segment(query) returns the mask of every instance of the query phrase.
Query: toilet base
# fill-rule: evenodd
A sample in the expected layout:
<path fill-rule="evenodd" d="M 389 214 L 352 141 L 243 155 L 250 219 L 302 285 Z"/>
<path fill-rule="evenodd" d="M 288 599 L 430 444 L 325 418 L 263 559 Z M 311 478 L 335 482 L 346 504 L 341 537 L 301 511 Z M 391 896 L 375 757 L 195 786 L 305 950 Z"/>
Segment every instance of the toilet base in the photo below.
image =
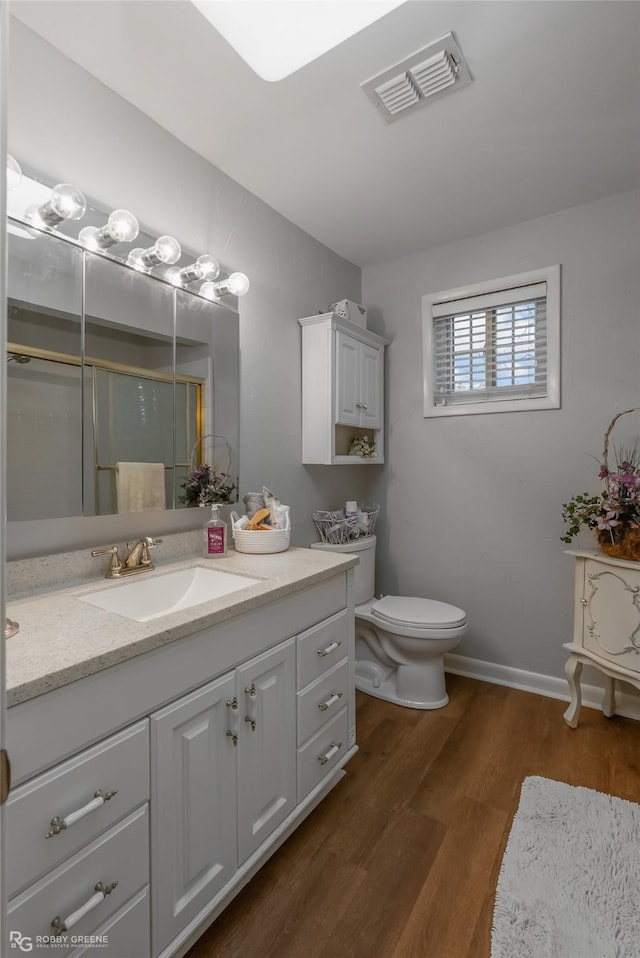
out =
<path fill-rule="evenodd" d="M 356 674 L 355 683 L 356 689 L 371 696 L 399 705 L 409 708 L 428 710 L 441 708 L 447 705 L 449 700 L 446 690 L 443 697 L 426 700 L 422 699 L 416 701 L 412 699 L 403 698 L 398 695 L 395 670 L 391 675 L 376 686 L 372 678 Z"/>

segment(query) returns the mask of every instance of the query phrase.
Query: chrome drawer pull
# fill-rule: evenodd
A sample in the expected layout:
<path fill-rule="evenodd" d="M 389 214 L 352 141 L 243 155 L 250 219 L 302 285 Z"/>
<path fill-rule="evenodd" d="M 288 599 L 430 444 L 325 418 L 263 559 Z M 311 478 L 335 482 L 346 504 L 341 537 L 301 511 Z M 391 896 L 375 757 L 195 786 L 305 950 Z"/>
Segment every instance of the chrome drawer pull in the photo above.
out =
<path fill-rule="evenodd" d="M 318 708 L 322 711 L 325 711 L 342 697 L 342 693 L 331 693 L 330 697 L 324 702 L 319 704 Z"/>
<path fill-rule="evenodd" d="M 329 654 L 339 647 L 342 644 L 341 641 L 332 641 L 326 648 L 317 650 L 317 655 L 323 657 Z"/>
<path fill-rule="evenodd" d="M 82 919 L 87 914 L 99 905 L 104 899 L 108 895 L 113 891 L 118 884 L 117 880 L 105 886 L 99 881 L 94 888 L 95 894 L 83 905 L 75 911 L 64 920 L 61 920 L 57 915 L 51 922 L 51 926 L 54 930 L 55 936 L 59 936 L 68 931 Z"/>
<path fill-rule="evenodd" d="M 326 764 L 342 747 L 342 743 L 336 743 L 338 744 L 332 742 L 328 751 L 323 755 L 318 756 L 318 760 L 321 765 Z"/>
<path fill-rule="evenodd" d="M 93 799 L 81 808 L 68 814 L 63 818 L 56 816 L 50 821 L 51 829 L 44 837 L 49 838 L 59 834 L 62 831 L 68 828 L 95 810 L 101 807 L 104 803 L 112 798 L 118 793 L 118 789 L 116 788 L 105 793 L 100 789 L 96 790 Z"/>

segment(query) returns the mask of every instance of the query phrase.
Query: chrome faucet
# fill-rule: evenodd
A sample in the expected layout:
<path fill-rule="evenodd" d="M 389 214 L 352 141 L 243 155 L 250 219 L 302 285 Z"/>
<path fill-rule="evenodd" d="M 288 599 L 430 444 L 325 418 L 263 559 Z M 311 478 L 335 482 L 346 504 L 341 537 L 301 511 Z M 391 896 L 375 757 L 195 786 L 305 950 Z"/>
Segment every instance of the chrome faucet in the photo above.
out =
<path fill-rule="evenodd" d="M 95 557 L 105 555 L 111 556 L 105 578 L 117 578 L 152 570 L 154 567 L 149 556 L 149 550 L 157 545 L 162 543 L 162 539 L 155 539 L 151 537 L 143 537 L 133 544 L 132 542 L 127 542 L 127 554 L 123 563 L 119 554 L 119 547 L 115 545 L 108 549 L 100 550 L 92 550 L 91 555 Z"/>

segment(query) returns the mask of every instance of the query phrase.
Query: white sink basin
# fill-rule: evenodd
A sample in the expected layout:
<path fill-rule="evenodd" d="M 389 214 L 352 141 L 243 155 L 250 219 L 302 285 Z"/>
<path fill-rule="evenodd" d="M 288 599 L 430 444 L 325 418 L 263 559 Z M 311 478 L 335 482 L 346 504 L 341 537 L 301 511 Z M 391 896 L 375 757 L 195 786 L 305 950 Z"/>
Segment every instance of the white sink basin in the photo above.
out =
<path fill-rule="evenodd" d="M 78 596 L 80 600 L 99 608 L 140 622 L 144 622 L 218 598 L 252 586 L 262 580 L 199 566 L 146 578 L 146 572 L 132 582 L 115 584 L 112 589 L 104 588 L 96 592 Z"/>

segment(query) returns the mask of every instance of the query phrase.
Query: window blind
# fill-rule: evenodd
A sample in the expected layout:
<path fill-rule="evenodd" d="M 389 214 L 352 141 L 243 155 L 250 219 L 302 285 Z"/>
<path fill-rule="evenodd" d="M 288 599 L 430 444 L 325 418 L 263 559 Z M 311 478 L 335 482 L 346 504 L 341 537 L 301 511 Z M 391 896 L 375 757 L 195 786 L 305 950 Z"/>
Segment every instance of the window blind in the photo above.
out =
<path fill-rule="evenodd" d="M 452 301 L 432 304 L 432 322 L 433 400 L 436 405 L 504 400 L 530 399 L 547 396 L 547 283 L 541 282 Z"/>

